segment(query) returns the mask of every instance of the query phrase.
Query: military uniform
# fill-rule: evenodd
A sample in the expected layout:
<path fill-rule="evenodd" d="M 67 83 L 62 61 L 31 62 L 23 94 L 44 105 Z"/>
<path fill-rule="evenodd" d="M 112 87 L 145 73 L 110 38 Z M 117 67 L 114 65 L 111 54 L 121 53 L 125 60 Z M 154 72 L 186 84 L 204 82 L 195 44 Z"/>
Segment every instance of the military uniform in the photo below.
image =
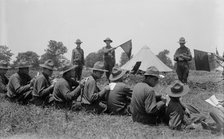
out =
<path fill-rule="evenodd" d="M 43 73 L 41 74 L 43 75 L 40 75 L 35 79 L 34 86 L 32 94 L 33 95 L 32 102 L 36 105 L 41 106 L 47 103 L 48 101 L 49 95 L 52 94 L 53 90 L 54 87 L 52 86 L 51 85 L 50 81 L 48 76 Z"/>
<path fill-rule="evenodd" d="M 144 124 L 150 124 L 155 125 L 160 120 L 163 115 L 164 117 L 165 109 L 165 103 L 162 101 L 158 101 L 154 89 L 144 82 L 143 82 L 136 84 L 133 90 L 133 92 L 131 102 L 132 118 L 134 122 L 140 122 Z"/>
<path fill-rule="evenodd" d="M 59 79 L 56 83 L 54 88 L 52 97 L 53 97 L 55 104 L 57 108 L 70 108 L 72 105 L 72 101 L 77 99 L 77 98 L 80 94 L 81 88 L 78 86 L 79 84 L 73 80 L 67 80 L 63 77 Z"/>
<path fill-rule="evenodd" d="M 104 56 L 103 54 L 104 62 L 104 66 L 107 71 L 108 69 L 108 72 L 106 72 L 106 75 L 109 80 L 109 77 L 111 73 L 112 69 L 115 65 L 115 51 L 113 50 L 108 52 L 108 50 L 112 48 L 111 46 L 107 46 L 103 48 Z"/>
<path fill-rule="evenodd" d="M 189 48 L 188 48 L 185 46 L 178 48 L 175 53 L 174 58 L 174 59 L 177 63 L 176 72 L 178 76 L 178 78 L 181 82 L 186 83 L 187 83 L 187 80 L 189 72 L 189 64 L 188 62 L 192 60 L 192 56 L 190 51 Z M 179 55 L 184 55 L 184 57 L 183 57 Z"/>
<path fill-rule="evenodd" d="M 29 75 L 25 74 L 20 74 L 19 72 L 14 74 L 9 78 L 9 82 L 7 88 L 7 96 L 10 100 L 15 101 L 17 101 L 21 103 L 27 103 L 30 98 L 32 90 L 30 83 L 31 79 L 31 77 Z"/>
<path fill-rule="evenodd" d="M 8 79 L 5 75 L 1 75 L 0 73 L 0 93 L 6 93 L 7 91 L 7 85 L 9 80 Z"/>
<path fill-rule="evenodd" d="M 131 93 L 131 89 L 125 84 L 121 82 L 117 82 L 113 90 L 112 89 L 108 95 L 107 100 L 107 105 L 108 111 L 112 114 L 117 114 L 124 115 L 129 114 L 127 108 L 128 110 L 128 106 L 130 103 L 130 99 L 132 94 Z"/>
<path fill-rule="evenodd" d="M 71 61 L 73 65 L 78 65 L 78 67 L 76 69 L 76 73 L 75 77 L 76 76 L 75 78 L 78 80 L 79 80 L 81 79 L 82 71 L 84 64 L 84 52 L 82 48 L 77 48 L 73 49 L 72 53 L 72 57 Z"/>

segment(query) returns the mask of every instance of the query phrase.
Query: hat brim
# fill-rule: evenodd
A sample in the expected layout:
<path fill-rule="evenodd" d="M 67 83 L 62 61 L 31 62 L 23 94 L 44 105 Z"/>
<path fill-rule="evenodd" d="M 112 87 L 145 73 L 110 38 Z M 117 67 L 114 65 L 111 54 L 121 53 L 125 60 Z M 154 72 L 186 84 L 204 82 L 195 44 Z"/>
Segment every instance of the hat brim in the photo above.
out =
<path fill-rule="evenodd" d="M 62 75 L 78 67 L 76 66 L 78 65 L 75 65 L 70 68 L 66 70 L 61 72 Z"/>
<path fill-rule="evenodd" d="M 115 81 L 119 79 L 124 76 L 127 72 L 127 70 L 122 70 L 122 71 L 118 76 L 114 77 L 113 76 L 112 74 L 110 75 L 109 80 L 111 81 Z"/>
<path fill-rule="evenodd" d="M 56 70 L 56 68 L 54 68 L 47 66 L 43 64 L 40 64 L 40 67 L 49 69 L 50 70 Z"/>
<path fill-rule="evenodd" d="M 166 93 L 171 97 L 180 97 L 186 95 L 189 91 L 190 89 L 188 85 L 184 85 L 183 87 L 183 91 L 177 94 L 173 93 L 171 90 L 171 89 L 173 85 L 171 85 L 166 88 Z"/>
<path fill-rule="evenodd" d="M 0 67 L 0 69 L 10 69 L 12 67 Z"/>
<path fill-rule="evenodd" d="M 104 40 L 104 42 L 108 41 L 113 42 L 112 40 Z"/>
<path fill-rule="evenodd" d="M 27 65 L 25 66 L 20 66 L 16 67 L 17 69 L 28 68 L 32 67 L 32 65 Z"/>
<path fill-rule="evenodd" d="M 95 68 L 90 68 L 91 70 L 96 71 L 108 72 L 108 70 L 99 69 Z"/>
<path fill-rule="evenodd" d="M 75 42 L 75 44 L 80 44 L 84 42 L 82 42 Z"/>
<path fill-rule="evenodd" d="M 160 75 L 154 74 L 149 74 L 145 73 L 144 76 L 153 76 L 159 78 L 160 78 Z"/>

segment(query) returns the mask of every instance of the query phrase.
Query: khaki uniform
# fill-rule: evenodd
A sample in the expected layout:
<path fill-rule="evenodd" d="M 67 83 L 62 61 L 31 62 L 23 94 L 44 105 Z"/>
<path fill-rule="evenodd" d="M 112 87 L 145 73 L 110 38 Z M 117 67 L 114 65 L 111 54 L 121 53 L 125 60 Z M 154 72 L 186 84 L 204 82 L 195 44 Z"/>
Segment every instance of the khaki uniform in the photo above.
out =
<path fill-rule="evenodd" d="M 165 113 L 165 103 L 162 101 L 158 101 L 156 97 L 156 95 L 154 89 L 147 84 L 143 82 L 136 84 L 133 90 L 133 92 L 131 102 L 132 118 L 134 122 L 140 122 L 144 124 L 153 124 L 153 125 L 157 124 L 158 121 L 162 119 L 160 118 L 163 117 Z"/>
<path fill-rule="evenodd" d="M 129 103 L 130 105 L 130 100 L 132 93 L 131 95 L 131 91 L 130 89 L 126 84 L 119 82 L 117 82 L 113 90 L 110 91 L 108 96 L 107 101 L 108 111 L 112 114 L 117 114 L 124 115 L 128 114 L 128 110 L 127 110 Z"/>
<path fill-rule="evenodd" d="M 52 96 L 54 100 L 55 104 L 57 108 L 70 108 L 72 104 L 72 101 L 77 99 L 77 98 L 80 94 L 81 89 L 80 88 L 78 85 L 80 85 L 76 82 L 71 80 L 69 81 L 64 78 L 60 78 L 56 83 L 53 91 L 53 96 Z"/>
<path fill-rule="evenodd" d="M 112 48 L 111 46 L 109 47 L 104 47 L 103 49 L 104 55 L 103 59 L 104 57 L 104 66 L 105 70 L 108 70 L 108 72 L 106 72 L 106 75 L 109 80 L 109 77 L 111 73 L 112 69 L 115 65 L 115 61 L 116 63 L 115 58 L 115 51 L 114 50 L 109 52 L 106 51 Z"/>
<path fill-rule="evenodd" d="M 91 110 L 92 112 L 92 110 L 97 113 L 101 113 L 102 111 L 106 109 L 106 105 L 101 102 L 102 101 L 106 100 L 105 99 L 104 95 L 101 95 L 100 92 L 101 92 L 97 85 L 97 83 L 95 79 L 92 74 L 92 76 L 87 77 L 85 80 L 86 80 L 83 91 L 81 98 L 82 98 L 82 102 L 86 108 L 87 110 Z"/>
<path fill-rule="evenodd" d="M 78 67 L 76 69 L 76 77 L 74 77 L 78 80 L 82 79 L 81 78 L 82 72 L 83 67 L 85 63 L 84 62 L 84 52 L 82 48 L 75 48 L 74 50 L 73 48 L 71 61 L 73 65 L 78 65 Z"/>
<path fill-rule="evenodd" d="M 187 80 L 189 72 L 189 64 L 188 62 L 192 60 L 192 56 L 190 51 L 189 48 L 188 48 L 184 46 L 185 47 L 181 47 L 177 49 L 174 55 L 174 59 L 177 63 L 177 67 L 176 70 L 178 77 L 179 80 L 184 83 L 187 83 Z M 178 55 L 182 54 L 186 56 L 186 58 L 182 58 Z"/>
<path fill-rule="evenodd" d="M 0 93 L 6 93 L 7 91 L 7 85 L 9 80 L 8 79 L 5 75 L 0 75 Z"/>
<path fill-rule="evenodd" d="M 48 101 L 49 95 L 52 94 L 53 90 L 53 85 L 52 87 L 48 76 L 43 74 L 38 76 L 35 80 L 34 86 L 32 94 L 33 95 L 32 102 L 36 105 L 40 106 L 46 104 Z"/>
<path fill-rule="evenodd" d="M 30 84 L 29 84 L 31 80 L 31 77 L 29 75 L 25 74 L 22 74 L 17 73 L 13 74 L 9 79 L 9 82 L 7 88 L 7 96 L 10 100 L 15 101 L 17 101 L 21 103 L 27 103 L 29 100 L 30 99 L 32 90 Z"/>

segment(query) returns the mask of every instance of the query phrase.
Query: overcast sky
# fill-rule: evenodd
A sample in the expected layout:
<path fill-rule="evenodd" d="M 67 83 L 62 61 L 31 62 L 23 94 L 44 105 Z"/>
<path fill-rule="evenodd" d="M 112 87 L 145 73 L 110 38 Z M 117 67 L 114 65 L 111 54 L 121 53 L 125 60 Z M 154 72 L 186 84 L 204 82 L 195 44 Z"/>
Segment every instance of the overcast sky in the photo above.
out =
<path fill-rule="evenodd" d="M 170 58 L 173 58 L 173 54 L 179 46 L 177 42 L 180 37 L 185 37 L 187 42 L 186 46 L 190 48 L 193 54 L 193 49 L 197 49 L 211 52 L 215 52 L 216 46 L 221 54 L 224 50 L 224 0 L 0 0 L 0 45 L 7 45 L 16 56 L 18 52 L 33 51 L 40 55 L 42 55 L 47 47 L 49 40 L 61 41 L 69 50 L 65 55 L 69 60 L 71 56 L 71 51 L 75 46 L 74 42 L 78 38 L 83 41 L 82 47 L 86 57 L 90 52 L 94 52 L 105 46 L 103 41 L 106 37 L 110 37 L 113 41 L 112 46 L 115 47 L 132 38 L 133 48 L 133 55 L 142 47 L 146 45 L 149 46 L 153 53 L 157 54 L 167 48 L 170 52 Z M 120 54 L 123 50 L 119 47 L 116 51 L 117 63 L 120 59 Z"/>

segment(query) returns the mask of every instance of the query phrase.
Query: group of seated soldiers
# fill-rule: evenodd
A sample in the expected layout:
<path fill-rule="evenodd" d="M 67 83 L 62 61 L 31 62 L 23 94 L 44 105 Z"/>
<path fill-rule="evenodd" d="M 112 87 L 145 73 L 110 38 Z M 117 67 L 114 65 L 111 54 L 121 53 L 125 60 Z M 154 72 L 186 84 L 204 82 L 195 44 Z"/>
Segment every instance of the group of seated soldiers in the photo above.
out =
<path fill-rule="evenodd" d="M 77 110 L 81 109 L 90 110 L 98 114 L 105 113 L 116 115 L 131 115 L 134 122 L 139 122 L 144 124 L 155 125 L 162 123 L 167 124 L 172 129 L 180 130 L 193 125 L 200 123 L 204 126 L 206 125 L 204 116 L 199 113 L 190 111 L 188 107 L 181 101 L 181 97 L 187 94 L 189 91 L 188 85 L 178 81 L 174 81 L 171 85 L 166 88 L 166 95 L 158 95 L 153 87 L 155 87 L 159 82 L 160 75 L 158 69 L 153 66 L 147 68 L 144 74 L 144 81 L 137 83 L 132 90 L 128 85 L 129 77 L 128 71 L 115 67 L 113 69 L 109 79 L 111 84 L 103 86 L 101 90 L 98 86 L 98 83 L 105 72 L 108 72 L 104 68 L 104 63 L 99 61 L 94 64 L 93 68 L 91 68 L 91 75 L 85 78 L 80 81 L 76 81 L 74 78 L 77 65 L 66 64 L 61 73 L 62 77 L 56 81 L 55 80 L 51 81 L 50 78 L 54 70 L 54 65 L 53 61 L 49 59 L 45 63 L 40 65 L 43 73 L 32 79 L 29 75 L 29 65 L 25 62 L 20 62 L 18 67 L 18 72 L 13 74 L 8 80 L 5 76 L 8 68 L 7 64 L 1 61 L 0 62 L 0 91 L 5 94 L 6 99 L 13 102 L 17 102 L 21 104 L 26 104 L 30 103 L 39 106 L 54 105 L 56 108 Z M 224 129 L 217 124 L 215 129 L 219 131 Z"/>

